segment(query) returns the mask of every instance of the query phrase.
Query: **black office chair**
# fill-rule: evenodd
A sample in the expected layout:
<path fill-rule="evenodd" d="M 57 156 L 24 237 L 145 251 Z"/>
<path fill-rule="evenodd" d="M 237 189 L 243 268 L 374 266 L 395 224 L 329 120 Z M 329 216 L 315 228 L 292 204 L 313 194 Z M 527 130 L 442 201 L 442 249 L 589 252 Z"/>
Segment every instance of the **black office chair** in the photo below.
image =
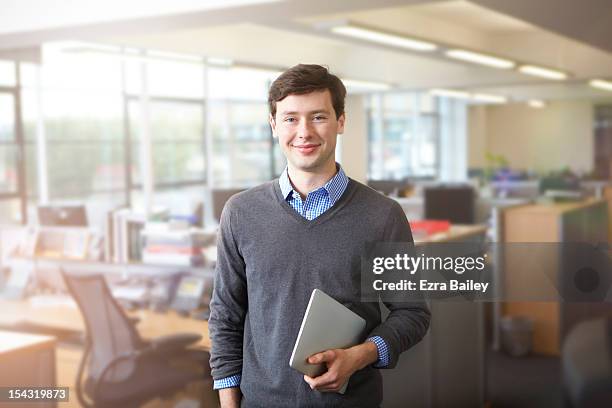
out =
<path fill-rule="evenodd" d="M 197 334 L 180 334 L 160 337 L 147 342 L 140 337 L 135 327 L 135 321 L 129 318 L 113 297 L 103 275 L 74 275 L 62 271 L 67 286 L 78 305 L 86 325 L 86 347 L 79 366 L 76 382 L 77 397 L 84 407 L 136 407 L 154 398 L 168 398 L 192 381 L 201 380 L 211 381 L 208 352 L 190 349 L 186 348 L 200 340 L 201 336 Z M 198 363 L 198 367 L 193 367 L 193 361 Z M 85 370 L 88 375 L 83 382 Z"/>

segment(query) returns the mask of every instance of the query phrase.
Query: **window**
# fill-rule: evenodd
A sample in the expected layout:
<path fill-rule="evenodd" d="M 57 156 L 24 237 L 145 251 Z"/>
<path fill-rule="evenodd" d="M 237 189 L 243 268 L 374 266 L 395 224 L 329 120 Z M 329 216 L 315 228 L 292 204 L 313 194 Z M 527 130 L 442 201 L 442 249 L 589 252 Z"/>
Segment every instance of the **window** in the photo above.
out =
<path fill-rule="evenodd" d="M 437 176 L 439 171 L 439 116 L 433 98 L 426 94 L 414 93 L 371 95 L 368 100 L 368 127 L 369 161 L 368 178 L 374 180 L 381 180 L 385 179 L 398 180 L 406 178 L 433 178 Z"/>
<path fill-rule="evenodd" d="M 124 189 L 124 160 L 123 127 L 121 108 L 122 102 L 120 95 L 89 93 L 74 91 L 55 91 L 47 90 L 42 101 L 45 108 L 45 134 L 47 141 L 47 160 L 49 191 L 49 198 L 53 200 L 60 199 L 83 199 L 97 192 L 116 192 L 121 193 Z"/>
<path fill-rule="evenodd" d="M 19 139 L 17 132 L 15 109 L 16 99 L 15 89 L 8 88 L 0 89 L 0 224 L 20 224 L 25 218 L 23 203 L 23 183 L 21 175 L 23 171 L 22 166 L 22 144 Z M 10 76 L 6 72 L 2 72 L 2 66 L 0 63 L 0 82 L 9 83 Z M 14 66 L 10 67 L 14 70 Z"/>
<path fill-rule="evenodd" d="M 246 186 L 255 184 L 272 179 L 277 171 L 273 162 L 273 149 L 270 126 L 267 121 L 268 112 L 266 103 L 244 102 L 215 102 L 210 105 L 208 115 L 212 140 L 213 170 L 213 179 L 216 187 Z"/>
<path fill-rule="evenodd" d="M 0 62 L 0 207 L 9 215 L 19 206 L 20 180 L 25 180 L 24 195 L 34 207 L 40 200 L 85 202 L 89 211 L 95 206 L 101 213 L 119 205 L 142 203 L 144 197 L 138 191 L 143 185 L 141 162 L 143 115 L 141 98 L 147 98 L 148 112 L 145 125 L 150 132 L 150 146 L 156 204 L 176 206 L 184 196 L 190 201 L 203 198 L 204 186 L 244 187 L 268 180 L 278 175 L 285 164 L 277 144 L 272 139 L 268 123 L 267 88 L 278 73 L 252 69 L 224 67 L 208 67 L 198 58 L 184 58 L 150 51 L 72 42 L 44 44 L 42 65 L 19 63 L 19 85 L 14 62 Z M 18 142 L 14 120 L 16 99 L 21 101 L 23 140 Z M 25 170 L 20 170 L 19 149 L 25 153 Z M 103 226 L 103 216 L 89 214 L 94 225 L 99 218 Z"/>
<path fill-rule="evenodd" d="M 154 99 L 149 102 L 149 112 L 153 159 L 153 172 L 156 185 L 161 186 L 174 183 L 191 182 L 205 182 L 205 160 L 203 140 L 204 131 L 203 126 L 204 116 L 202 103 L 161 101 Z M 142 184 L 140 153 L 141 149 L 141 142 L 139 137 L 141 112 L 141 104 L 139 100 L 131 100 L 129 107 L 132 164 L 133 184 Z"/>

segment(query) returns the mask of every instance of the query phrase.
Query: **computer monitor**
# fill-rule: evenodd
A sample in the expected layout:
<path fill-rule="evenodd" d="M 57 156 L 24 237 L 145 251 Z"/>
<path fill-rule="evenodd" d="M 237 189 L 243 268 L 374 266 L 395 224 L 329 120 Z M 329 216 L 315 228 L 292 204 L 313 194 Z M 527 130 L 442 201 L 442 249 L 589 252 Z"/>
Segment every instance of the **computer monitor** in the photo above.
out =
<path fill-rule="evenodd" d="M 87 212 L 85 205 L 78 204 L 80 205 L 42 205 L 38 206 L 38 220 L 40 225 L 45 226 L 63 226 L 86 227 L 88 226 Z"/>
<path fill-rule="evenodd" d="M 232 196 L 245 190 L 242 188 L 223 188 L 221 189 L 212 189 L 213 213 L 215 219 L 219 222 L 220 220 L 222 211 L 225 204 L 229 199 Z"/>
<path fill-rule="evenodd" d="M 475 196 L 473 188 L 469 186 L 438 186 L 425 189 L 425 219 L 447 220 L 454 224 L 473 224 L 475 221 Z"/>

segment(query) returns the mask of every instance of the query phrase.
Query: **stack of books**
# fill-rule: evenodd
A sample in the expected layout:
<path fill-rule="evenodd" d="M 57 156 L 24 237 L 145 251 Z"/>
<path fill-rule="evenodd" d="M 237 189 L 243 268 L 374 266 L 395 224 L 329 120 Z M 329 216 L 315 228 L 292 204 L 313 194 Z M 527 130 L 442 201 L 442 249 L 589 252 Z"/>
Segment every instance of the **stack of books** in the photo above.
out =
<path fill-rule="evenodd" d="M 184 266 L 203 266 L 205 259 L 203 254 L 203 250 L 207 243 L 209 237 L 200 230 L 195 228 L 180 230 L 166 230 L 155 228 L 145 228 L 142 232 L 142 263 Z"/>

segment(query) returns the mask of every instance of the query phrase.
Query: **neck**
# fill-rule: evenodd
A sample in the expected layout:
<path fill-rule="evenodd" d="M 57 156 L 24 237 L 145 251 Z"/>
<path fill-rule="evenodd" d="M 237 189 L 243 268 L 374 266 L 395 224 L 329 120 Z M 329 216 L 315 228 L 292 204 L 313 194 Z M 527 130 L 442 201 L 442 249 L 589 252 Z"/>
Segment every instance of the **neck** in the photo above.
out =
<path fill-rule="evenodd" d="M 306 197 L 308 193 L 321 187 L 333 178 L 336 173 L 336 165 L 334 160 L 327 165 L 323 168 L 310 171 L 307 171 L 295 168 L 288 164 L 288 173 L 291 183 L 296 191 L 302 196 L 302 198 Z"/>

